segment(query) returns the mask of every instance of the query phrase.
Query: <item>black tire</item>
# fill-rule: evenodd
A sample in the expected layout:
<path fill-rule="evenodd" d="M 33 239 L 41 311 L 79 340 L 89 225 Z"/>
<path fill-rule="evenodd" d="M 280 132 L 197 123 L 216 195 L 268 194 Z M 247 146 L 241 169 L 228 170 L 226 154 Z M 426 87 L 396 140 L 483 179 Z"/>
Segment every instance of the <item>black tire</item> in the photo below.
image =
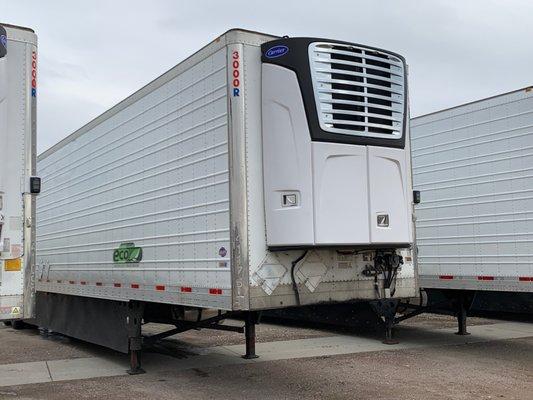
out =
<path fill-rule="evenodd" d="M 11 320 L 11 325 L 14 330 L 21 330 L 25 328 L 26 326 L 26 324 L 21 320 L 13 320 L 12 322 Z"/>
<path fill-rule="evenodd" d="M 3 322 L 5 326 L 11 326 L 11 321 L 9 320 L 10 321 L 5 321 Z"/>

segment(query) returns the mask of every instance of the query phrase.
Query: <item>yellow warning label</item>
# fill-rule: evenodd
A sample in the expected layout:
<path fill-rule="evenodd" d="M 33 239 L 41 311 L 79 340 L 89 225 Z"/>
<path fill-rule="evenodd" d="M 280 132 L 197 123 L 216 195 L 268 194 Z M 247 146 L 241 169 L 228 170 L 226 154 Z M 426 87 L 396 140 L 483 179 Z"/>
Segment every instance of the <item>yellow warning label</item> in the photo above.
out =
<path fill-rule="evenodd" d="M 20 307 L 12 307 L 11 314 L 16 315 L 20 314 L 20 311 L 21 313 Z"/>
<path fill-rule="evenodd" d="M 5 260 L 5 264 L 4 267 L 5 271 L 20 271 L 22 263 L 20 258 L 16 258 L 18 259 L 13 259 Z"/>

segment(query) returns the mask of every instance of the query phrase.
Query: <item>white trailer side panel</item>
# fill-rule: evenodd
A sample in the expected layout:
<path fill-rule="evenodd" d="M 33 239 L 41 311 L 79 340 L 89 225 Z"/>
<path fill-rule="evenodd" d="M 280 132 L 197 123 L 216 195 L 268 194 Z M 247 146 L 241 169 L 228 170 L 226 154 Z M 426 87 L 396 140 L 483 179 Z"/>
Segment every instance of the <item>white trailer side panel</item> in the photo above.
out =
<path fill-rule="evenodd" d="M 0 283 L 0 320 L 9 319 L 31 318 L 34 312 L 34 283 L 33 276 L 35 239 L 33 223 L 35 212 L 35 197 L 29 193 L 29 177 L 35 174 L 36 164 L 36 121 L 37 73 L 37 36 L 29 29 L 7 25 L 3 25 L 7 35 L 0 39 L 7 49 L 5 57 L 0 58 Z"/>
<path fill-rule="evenodd" d="M 418 264 L 421 287 L 526 292 L 533 292 L 533 253 L 531 248 L 533 234 L 533 90 L 528 88 L 412 119 L 411 124 L 414 188 L 421 191 L 422 201 L 416 208 L 417 221 L 416 226 L 419 251 Z"/>
<path fill-rule="evenodd" d="M 221 43 L 211 45 L 151 84 L 125 107 L 92 126 L 40 157 L 39 168 L 45 190 L 39 200 L 38 249 L 38 289 L 44 291 L 103 298 L 126 300 L 134 299 L 178 304 L 211 306 L 223 309 L 231 309 L 229 181 L 228 154 L 227 49 Z"/>

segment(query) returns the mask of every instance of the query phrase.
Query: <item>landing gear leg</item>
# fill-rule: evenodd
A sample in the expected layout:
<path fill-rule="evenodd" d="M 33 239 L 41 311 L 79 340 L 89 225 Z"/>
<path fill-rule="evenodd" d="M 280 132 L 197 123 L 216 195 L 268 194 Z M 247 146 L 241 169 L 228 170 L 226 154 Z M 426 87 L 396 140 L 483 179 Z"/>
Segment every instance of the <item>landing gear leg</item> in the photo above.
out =
<path fill-rule="evenodd" d="M 145 370 L 141 366 L 142 345 L 141 324 L 143 312 L 143 306 L 136 302 L 130 302 L 128 305 L 127 327 L 128 331 L 129 341 L 130 369 L 126 372 L 131 375 L 136 375 L 145 373 Z"/>
<path fill-rule="evenodd" d="M 467 313 L 471 306 L 472 302 L 472 297 L 463 291 L 457 296 L 457 302 L 456 306 L 457 312 L 458 330 L 455 334 L 465 336 L 471 334 L 467 330 Z"/>
<path fill-rule="evenodd" d="M 144 374 L 145 370 L 141 367 L 141 360 L 142 350 L 132 350 L 130 347 L 130 369 L 126 372 L 130 375 L 133 375 Z"/>
<path fill-rule="evenodd" d="M 382 342 L 390 345 L 399 343 L 399 341 L 393 338 L 393 332 L 392 330 L 395 323 L 395 317 L 398 307 L 399 303 L 399 299 L 380 299 L 369 302 L 372 308 L 382 323 L 385 329 L 385 338 Z"/>
<path fill-rule="evenodd" d="M 246 354 L 242 356 L 245 359 L 253 359 L 258 358 L 255 351 L 256 337 L 255 326 L 257 322 L 257 314 L 254 312 L 247 312 L 245 316 L 245 328 L 246 350 Z"/>

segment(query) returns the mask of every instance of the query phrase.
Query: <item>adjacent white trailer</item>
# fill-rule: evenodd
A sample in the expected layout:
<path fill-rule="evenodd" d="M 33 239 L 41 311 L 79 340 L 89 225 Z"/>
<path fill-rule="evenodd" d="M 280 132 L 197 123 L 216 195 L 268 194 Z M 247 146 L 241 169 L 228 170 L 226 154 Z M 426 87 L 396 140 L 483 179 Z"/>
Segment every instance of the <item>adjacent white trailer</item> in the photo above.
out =
<path fill-rule="evenodd" d="M 34 177 L 36 170 L 36 107 L 37 85 L 37 37 L 31 29 L 0 24 L 0 320 L 11 320 L 16 326 L 21 319 L 34 317 L 34 281 L 33 276 L 35 264 L 35 195 L 39 190 L 39 179 Z"/>
<path fill-rule="evenodd" d="M 38 202 L 37 289 L 41 294 L 44 323 L 73 334 L 70 326 L 82 315 L 81 308 L 91 309 L 94 300 L 147 304 L 142 315 L 146 321 L 164 309 L 211 308 L 229 311 L 251 311 L 314 303 L 409 297 L 417 293 L 411 248 L 413 242 L 412 191 L 408 123 L 407 68 L 403 58 L 392 52 L 340 41 L 308 38 L 282 38 L 241 30 L 231 30 L 39 156 L 38 166 L 45 189 Z M 84 331 L 82 337 L 121 349 L 121 345 L 98 339 Z M 67 299 L 80 302 L 65 313 Z"/>
<path fill-rule="evenodd" d="M 514 293 L 515 304 L 507 306 L 515 311 L 533 312 L 533 269 L 531 245 L 533 241 L 533 174 L 533 88 L 530 87 L 411 119 L 414 188 L 421 191 L 423 201 L 416 206 L 416 225 L 418 252 L 418 270 L 421 287 L 434 292 L 465 291 L 478 294 L 478 307 L 501 309 L 505 296 Z"/>

